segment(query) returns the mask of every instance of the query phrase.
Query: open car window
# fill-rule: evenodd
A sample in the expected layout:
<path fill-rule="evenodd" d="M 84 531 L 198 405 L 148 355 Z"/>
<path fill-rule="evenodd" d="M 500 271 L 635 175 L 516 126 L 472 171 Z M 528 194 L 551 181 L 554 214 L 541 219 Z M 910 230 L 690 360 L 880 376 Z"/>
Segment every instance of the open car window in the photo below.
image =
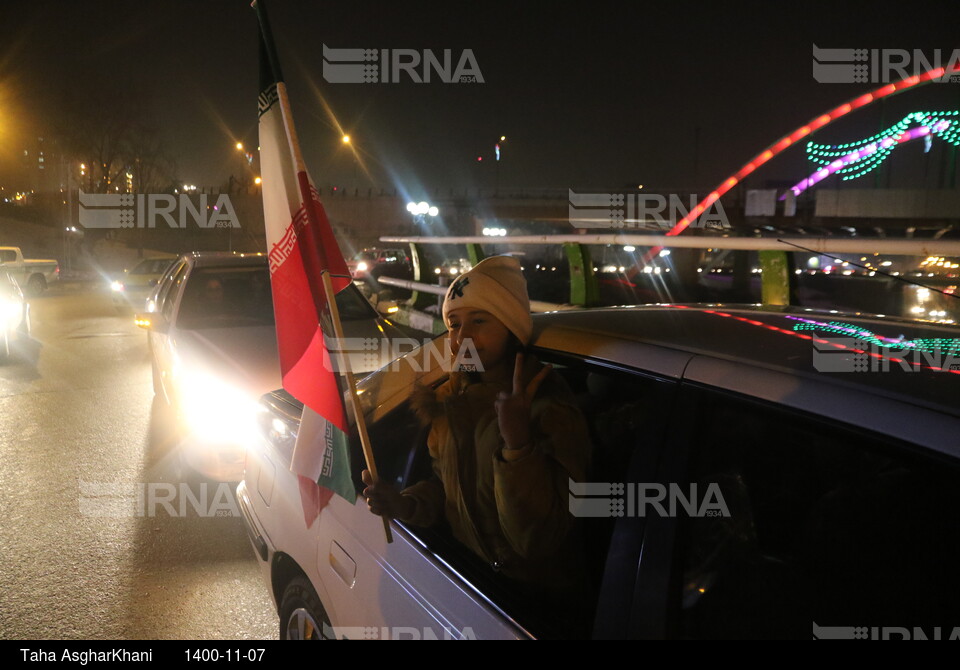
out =
<path fill-rule="evenodd" d="M 400 523 L 474 589 L 520 627 L 536 637 L 552 638 L 589 637 L 592 633 L 595 602 L 604 582 L 608 550 L 617 516 L 610 514 L 580 519 L 576 527 L 579 555 L 575 560 L 584 565 L 591 593 L 586 600 L 579 594 L 562 603 L 547 601 L 531 587 L 504 577 L 482 558 L 457 540 L 446 522 L 427 528 Z M 550 361 L 567 384 L 576 403 L 584 415 L 590 435 L 590 481 L 621 482 L 636 448 L 656 450 L 663 421 L 663 399 L 673 385 L 668 382 L 584 364 L 578 361 L 554 356 L 542 358 Z M 368 427 L 381 477 L 392 482 L 401 490 L 423 480 L 435 477 L 432 460 L 426 444 L 429 428 L 418 419 L 407 402 Z M 363 457 L 355 435 L 353 443 L 354 484 L 361 491 L 360 472 L 363 468 Z M 573 560 L 569 555 L 556 560 Z"/>

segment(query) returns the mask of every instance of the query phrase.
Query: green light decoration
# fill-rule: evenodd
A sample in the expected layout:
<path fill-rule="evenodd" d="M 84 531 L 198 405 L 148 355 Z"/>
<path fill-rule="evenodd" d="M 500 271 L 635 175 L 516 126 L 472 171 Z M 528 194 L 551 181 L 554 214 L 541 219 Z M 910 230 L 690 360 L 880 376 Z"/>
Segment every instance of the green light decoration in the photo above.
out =
<path fill-rule="evenodd" d="M 813 163 L 820 166 L 826 166 L 855 152 L 861 151 L 865 155 L 836 170 L 843 180 L 851 180 L 867 174 L 879 166 L 898 145 L 898 141 L 913 128 L 929 128 L 929 136 L 936 136 L 954 146 L 960 146 L 960 111 L 943 111 L 941 112 L 913 112 L 894 125 L 875 135 L 853 142 L 836 145 L 819 144 L 812 142 L 808 143 L 806 149 L 808 159 Z"/>
<path fill-rule="evenodd" d="M 790 317 L 803 322 L 793 325 L 794 332 L 805 331 L 815 331 L 819 334 L 832 335 L 855 338 L 877 347 L 884 347 L 901 350 L 908 349 L 932 354 L 937 352 L 952 355 L 960 354 L 960 339 L 952 338 L 920 338 L 912 340 L 903 340 L 896 338 L 889 338 L 880 336 L 867 329 L 851 324 L 837 321 L 823 322 Z"/>

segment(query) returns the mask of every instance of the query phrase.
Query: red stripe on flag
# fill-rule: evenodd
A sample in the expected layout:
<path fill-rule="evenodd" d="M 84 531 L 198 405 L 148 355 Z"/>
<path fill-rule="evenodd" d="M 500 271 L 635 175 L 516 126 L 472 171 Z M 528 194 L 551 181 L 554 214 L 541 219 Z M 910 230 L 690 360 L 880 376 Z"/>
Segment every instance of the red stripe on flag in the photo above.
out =
<path fill-rule="evenodd" d="M 323 339 L 315 306 L 312 288 L 309 284 L 302 265 L 301 254 L 296 252 L 301 241 L 294 239 L 294 251 L 276 268 L 271 278 L 273 292 L 279 355 L 284 388 L 302 402 L 312 408 L 342 430 L 346 431 L 347 425 L 338 378 Z M 322 296 L 322 283 L 318 290 Z"/>

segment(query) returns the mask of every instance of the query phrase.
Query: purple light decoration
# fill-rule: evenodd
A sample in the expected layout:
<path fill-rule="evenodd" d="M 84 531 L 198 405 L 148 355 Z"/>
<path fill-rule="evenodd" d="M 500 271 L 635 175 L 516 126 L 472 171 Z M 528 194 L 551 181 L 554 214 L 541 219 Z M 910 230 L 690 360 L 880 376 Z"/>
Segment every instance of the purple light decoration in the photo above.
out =
<path fill-rule="evenodd" d="M 794 195 L 798 196 L 805 190 L 846 166 L 861 160 L 875 153 L 880 149 L 885 149 L 921 137 L 929 136 L 932 132 L 939 133 L 949 127 L 950 121 L 942 120 L 931 126 L 923 126 L 911 129 L 896 137 L 888 137 L 880 141 L 872 142 L 863 148 L 840 157 L 790 188 Z M 781 202 L 786 199 L 786 192 L 778 198 Z"/>

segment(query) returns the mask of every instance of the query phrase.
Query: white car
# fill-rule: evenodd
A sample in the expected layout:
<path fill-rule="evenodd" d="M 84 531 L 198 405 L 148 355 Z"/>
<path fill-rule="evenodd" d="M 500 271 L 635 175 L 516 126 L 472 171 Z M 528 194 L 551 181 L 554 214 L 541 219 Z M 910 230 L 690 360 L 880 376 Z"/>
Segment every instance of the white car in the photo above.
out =
<path fill-rule="evenodd" d="M 446 527 L 422 528 L 392 520 L 393 544 L 387 544 L 380 518 L 371 514 L 361 496 L 349 501 L 335 494 L 314 522 L 305 516 L 300 481 L 288 470 L 302 407 L 282 391 L 262 399 L 261 440 L 251 446 L 237 497 L 268 587 L 276 603 L 282 638 L 484 638 L 585 637 L 604 638 L 821 637 L 902 636 L 958 635 L 955 606 L 960 600 L 960 355 L 960 328 L 881 317 L 847 316 L 787 308 L 780 310 L 671 305 L 536 314 L 533 351 L 555 368 L 572 389 L 592 433 L 590 482 L 571 482 L 567 496 L 571 515 L 582 517 L 583 555 L 596 594 L 590 607 L 556 607 L 530 596 L 453 539 Z M 432 475 L 424 433 L 408 405 L 415 384 L 436 385 L 446 374 L 412 354 L 360 382 L 361 397 L 381 477 L 402 488 Z M 353 483 L 361 492 L 359 449 L 353 436 Z"/>
<path fill-rule="evenodd" d="M 6 361 L 12 354 L 12 344 L 18 337 L 29 338 L 30 334 L 30 317 L 29 304 L 16 280 L 7 271 L 0 269 L 0 361 Z"/>
<path fill-rule="evenodd" d="M 168 270 L 148 302 L 149 313 L 137 315 L 138 324 L 147 329 L 155 392 L 173 410 L 181 460 L 193 470 L 209 478 L 221 481 L 239 481 L 242 477 L 245 446 L 254 432 L 258 398 L 264 393 L 281 385 L 281 380 L 268 264 L 265 255 L 203 252 L 184 255 Z M 337 297 L 347 337 L 382 340 L 402 334 L 379 315 L 352 285 Z M 379 357 L 369 367 L 355 370 L 362 373 L 379 367 Z"/>

